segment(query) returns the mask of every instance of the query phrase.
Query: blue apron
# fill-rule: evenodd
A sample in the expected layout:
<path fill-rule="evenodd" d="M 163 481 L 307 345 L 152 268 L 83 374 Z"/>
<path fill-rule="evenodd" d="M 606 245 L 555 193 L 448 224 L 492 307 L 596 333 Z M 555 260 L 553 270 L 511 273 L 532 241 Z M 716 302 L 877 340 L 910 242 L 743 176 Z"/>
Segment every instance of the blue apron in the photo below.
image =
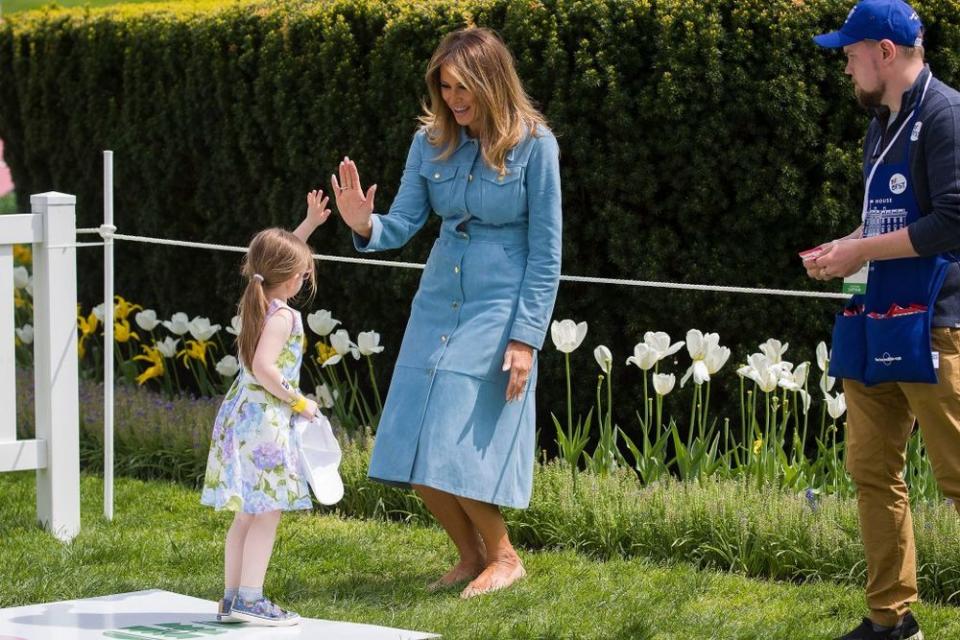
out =
<path fill-rule="evenodd" d="M 832 353 L 829 370 L 831 376 L 856 380 L 871 385 L 888 382 L 937 383 L 937 373 L 931 347 L 931 326 L 934 308 L 950 263 L 943 255 L 874 261 L 870 263 L 866 294 L 852 297 L 846 308 L 860 311 L 851 315 L 841 313 L 837 315 L 832 336 Z M 863 238 L 900 230 L 921 217 L 910 171 L 910 159 L 921 128 L 919 113 L 932 76 L 928 78 L 918 105 L 901 126 L 883 152 L 870 167 L 867 175 L 863 208 Z M 898 163 L 884 163 L 884 158 L 905 131 L 911 132 L 904 160 Z M 886 316 L 893 303 L 902 306 L 921 305 L 926 307 L 925 311 L 904 315 Z M 870 313 L 883 314 L 878 317 L 870 317 Z"/>

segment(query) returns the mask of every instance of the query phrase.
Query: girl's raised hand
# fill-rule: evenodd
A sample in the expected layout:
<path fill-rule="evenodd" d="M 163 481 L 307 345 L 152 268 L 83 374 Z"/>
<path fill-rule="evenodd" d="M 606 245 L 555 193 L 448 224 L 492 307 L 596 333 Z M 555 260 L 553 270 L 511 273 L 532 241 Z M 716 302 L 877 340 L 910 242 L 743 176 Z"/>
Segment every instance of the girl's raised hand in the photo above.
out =
<path fill-rule="evenodd" d="M 377 186 L 373 184 L 365 194 L 361 188 L 358 171 L 354 162 L 346 156 L 339 166 L 339 177 L 332 174 L 331 179 L 338 210 L 345 223 L 354 231 L 363 237 L 369 237 L 370 231 L 370 220 L 374 207 L 374 198 Z"/>
<path fill-rule="evenodd" d="M 307 193 L 307 207 L 306 218 L 313 224 L 317 226 L 321 225 L 327 220 L 331 213 L 331 210 L 327 206 L 329 202 L 329 196 L 325 196 L 322 190 L 314 190 Z"/>

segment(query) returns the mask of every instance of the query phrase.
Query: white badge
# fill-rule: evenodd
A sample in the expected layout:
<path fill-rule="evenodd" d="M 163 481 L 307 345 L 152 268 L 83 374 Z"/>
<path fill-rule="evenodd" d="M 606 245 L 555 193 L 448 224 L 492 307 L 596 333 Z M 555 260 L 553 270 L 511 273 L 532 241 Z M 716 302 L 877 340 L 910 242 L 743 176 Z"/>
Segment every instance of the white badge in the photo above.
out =
<path fill-rule="evenodd" d="M 939 352 L 934 351 L 932 352 L 931 353 L 932 357 L 933 367 L 935 370 L 939 369 Z"/>
<path fill-rule="evenodd" d="M 920 133 L 923 125 L 922 121 L 918 121 L 914 126 L 911 135 L 911 141 L 915 142 L 919 140 Z"/>
<path fill-rule="evenodd" d="M 856 294 L 866 294 L 870 263 L 868 261 L 860 270 L 844 278 L 842 286 L 842 293 L 851 295 Z"/>
<path fill-rule="evenodd" d="M 890 177 L 889 188 L 892 193 L 898 195 L 903 193 L 907 187 L 907 179 L 903 174 L 897 173 Z"/>

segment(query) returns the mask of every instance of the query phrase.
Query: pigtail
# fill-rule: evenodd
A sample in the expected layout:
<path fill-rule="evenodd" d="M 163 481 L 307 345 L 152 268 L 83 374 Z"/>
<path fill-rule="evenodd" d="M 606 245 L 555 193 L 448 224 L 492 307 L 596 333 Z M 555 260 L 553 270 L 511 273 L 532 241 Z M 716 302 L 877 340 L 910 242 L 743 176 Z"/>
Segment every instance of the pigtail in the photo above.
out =
<path fill-rule="evenodd" d="M 244 273 L 248 278 L 248 282 L 238 306 L 238 313 L 241 318 L 241 330 L 237 338 L 238 353 L 241 363 L 250 371 L 265 318 L 268 305 L 268 301 L 264 292 L 264 277 L 257 273 L 246 274 L 250 269 L 249 260 L 245 260 Z"/>

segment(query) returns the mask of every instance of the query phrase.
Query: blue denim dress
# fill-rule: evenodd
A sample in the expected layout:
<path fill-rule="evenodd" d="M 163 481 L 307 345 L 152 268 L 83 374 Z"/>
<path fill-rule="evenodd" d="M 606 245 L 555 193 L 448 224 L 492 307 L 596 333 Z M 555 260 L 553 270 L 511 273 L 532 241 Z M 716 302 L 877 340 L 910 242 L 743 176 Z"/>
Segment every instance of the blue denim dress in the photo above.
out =
<path fill-rule="evenodd" d="M 440 150 L 429 143 L 423 130 L 414 135 L 397 195 L 387 215 L 374 215 L 370 240 L 354 237 L 357 249 L 366 252 L 400 248 L 423 226 L 431 209 L 443 219 L 441 232 L 432 249 L 416 293 L 376 438 L 369 471 L 370 478 L 404 487 L 417 484 L 496 505 L 523 508 L 529 504 L 535 458 L 535 419 L 536 358 L 524 396 L 508 404 L 505 399 L 509 373 L 501 371 L 506 345 L 511 339 L 542 348 L 555 301 L 560 276 L 562 219 L 558 145 L 551 131 L 539 126 L 535 134 L 526 136 L 507 156 L 504 176 L 484 163 L 478 142 L 462 132 L 456 152 L 446 160 L 437 160 Z"/>

